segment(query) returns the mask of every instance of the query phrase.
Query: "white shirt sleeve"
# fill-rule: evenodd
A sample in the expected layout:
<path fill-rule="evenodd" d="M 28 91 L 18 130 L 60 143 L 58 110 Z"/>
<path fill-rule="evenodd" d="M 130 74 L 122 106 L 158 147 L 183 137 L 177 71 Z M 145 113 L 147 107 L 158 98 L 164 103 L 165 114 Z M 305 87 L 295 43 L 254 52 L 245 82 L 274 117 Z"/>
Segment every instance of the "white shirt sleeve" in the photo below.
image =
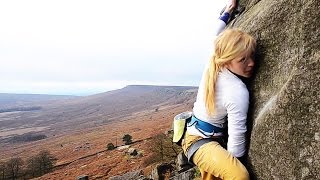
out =
<path fill-rule="evenodd" d="M 214 23 L 213 34 L 214 36 L 218 36 L 225 28 L 226 27 L 226 23 L 220 19 L 216 19 Z"/>
<path fill-rule="evenodd" d="M 228 140 L 227 149 L 233 156 L 237 157 L 241 157 L 245 154 L 246 150 L 246 133 L 247 129 L 246 125 L 247 115 L 249 103 L 249 95 L 248 90 L 244 87 L 238 87 L 240 88 L 234 87 L 237 88 L 232 90 L 234 91 L 230 91 L 229 95 L 225 103 L 225 106 L 227 110 L 228 122 L 228 136 L 229 134 Z"/>

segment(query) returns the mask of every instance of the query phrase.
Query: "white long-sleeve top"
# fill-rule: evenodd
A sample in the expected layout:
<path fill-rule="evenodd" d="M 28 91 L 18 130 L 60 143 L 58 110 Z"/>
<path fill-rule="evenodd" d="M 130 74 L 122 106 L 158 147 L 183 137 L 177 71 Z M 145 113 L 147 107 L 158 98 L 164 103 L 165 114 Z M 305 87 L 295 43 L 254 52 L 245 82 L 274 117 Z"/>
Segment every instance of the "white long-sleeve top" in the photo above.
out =
<path fill-rule="evenodd" d="M 206 109 L 204 96 L 205 92 L 204 90 L 205 86 L 205 76 L 206 72 L 209 67 L 209 63 L 208 62 L 203 73 L 199 87 L 196 102 L 194 103 L 193 112 L 196 117 L 201 120 L 207 122 L 216 126 L 221 127 L 225 124 L 227 116 L 228 122 L 228 138 L 227 149 L 232 155 L 236 157 L 240 157 L 244 155 L 246 150 L 245 151 L 246 142 L 245 135 L 247 130 L 246 125 L 247 114 L 249 103 L 249 94 L 246 85 L 235 75 L 227 69 L 223 68 L 219 73 L 216 85 L 215 100 L 215 111 L 214 115 L 209 115 Z M 195 126 L 192 126 L 187 128 L 188 133 L 192 135 L 196 135 L 200 136 L 204 138 L 208 138 L 196 129 Z M 219 19 L 215 31 L 217 36 L 225 27 L 225 23 Z"/>

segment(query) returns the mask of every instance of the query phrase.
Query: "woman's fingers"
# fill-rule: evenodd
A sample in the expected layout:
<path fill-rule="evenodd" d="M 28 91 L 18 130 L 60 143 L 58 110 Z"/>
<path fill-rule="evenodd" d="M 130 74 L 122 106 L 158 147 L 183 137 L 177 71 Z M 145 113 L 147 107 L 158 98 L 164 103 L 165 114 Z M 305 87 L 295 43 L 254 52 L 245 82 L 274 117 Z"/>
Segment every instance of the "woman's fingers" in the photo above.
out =
<path fill-rule="evenodd" d="M 231 13 L 236 7 L 236 3 L 238 3 L 236 1 L 238 0 L 227 0 L 227 4 L 226 7 L 225 12 Z"/>

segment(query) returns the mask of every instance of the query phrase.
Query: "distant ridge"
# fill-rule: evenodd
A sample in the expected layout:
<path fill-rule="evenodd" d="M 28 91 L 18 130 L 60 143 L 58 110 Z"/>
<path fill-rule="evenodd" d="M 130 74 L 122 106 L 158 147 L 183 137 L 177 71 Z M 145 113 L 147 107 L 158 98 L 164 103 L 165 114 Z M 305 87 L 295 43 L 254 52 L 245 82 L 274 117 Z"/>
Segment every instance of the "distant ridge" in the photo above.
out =
<path fill-rule="evenodd" d="M 163 89 L 161 90 L 166 90 L 170 89 L 176 91 L 183 91 L 191 89 L 196 89 L 199 87 L 191 86 L 169 86 L 153 85 L 127 85 L 129 86 L 125 86 L 124 88 L 118 90 L 140 90 L 138 89 L 143 90 L 158 90 Z"/>
<path fill-rule="evenodd" d="M 155 88 L 159 87 L 164 88 L 199 88 L 195 86 L 170 86 L 154 85 L 128 85 L 123 88 L 149 88 L 147 87 L 153 88 L 151 87 Z"/>
<path fill-rule="evenodd" d="M 182 105 L 187 106 L 192 106 L 196 96 L 197 87 L 187 86 L 165 86 L 143 85 L 130 85 L 121 89 L 109 91 L 103 93 L 54 101 L 39 103 L 29 103 L 28 107 L 40 106 L 38 111 L 22 112 L 18 114 L 9 114 L 2 116 L 8 120 L 0 121 L 0 129 L 14 129 L 21 126 L 30 127 L 47 127 L 52 130 L 52 134 L 56 134 L 58 131 L 63 132 L 85 128 L 94 127 L 98 125 L 106 124 L 111 122 L 118 121 L 135 113 L 140 112 L 154 112 L 157 108 L 162 107 Z"/>
<path fill-rule="evenodd" d="M 0 93 L 0 108 L 4 108 L 18 106 L 24 106 L 29 104 L 42 102 L 56 100 L 60 100 L 74 98 L 78 96 L 64 95 L 58 95 L 38 94 L 27 94 L 7 93 Z"/>
<path fill-rule="evenodd" d="M 131 92 L 136 91 L 140 91 L 140 90 L 144 91 L 161 90 L 161 89 L 164 90 L 164 89 L 168 90 L 170 89 L 176 91 L 183 91 L 193 89 L 198 89 L 198 87 L 194 86 L 171 86 L 153 85 L 128 85 L 122 88 L 108 91 L 99 93 L 86 96 L 83 96 L 87 98 L 99 97 L 107 95 L 109 95 L 117 93 L 122 93 L 126 91 L 130 91 Z"/>

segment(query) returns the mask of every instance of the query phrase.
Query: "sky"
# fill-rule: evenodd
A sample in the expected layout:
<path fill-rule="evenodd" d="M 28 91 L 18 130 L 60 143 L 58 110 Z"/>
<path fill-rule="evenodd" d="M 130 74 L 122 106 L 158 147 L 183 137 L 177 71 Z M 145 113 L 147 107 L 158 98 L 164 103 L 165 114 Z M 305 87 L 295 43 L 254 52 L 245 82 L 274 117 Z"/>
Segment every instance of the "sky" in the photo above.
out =
<path fill-rule="evenodd" d="M 191 0 L 97 0 L 88 1 L 76 0 L 9 0 L 11 1 L 0 1 L 0 93 L 62 94 L 73 95 L 87 95 L 99 93 L 121 88 L 127 85 L 163 85 L 198 86 L 204 66 L 210 58 L 213 43 L 212 38 L 213 21 L 218 18 L 220 9 L 224 6 L 224 0 L 203 0 L 199 1 Z"/>

